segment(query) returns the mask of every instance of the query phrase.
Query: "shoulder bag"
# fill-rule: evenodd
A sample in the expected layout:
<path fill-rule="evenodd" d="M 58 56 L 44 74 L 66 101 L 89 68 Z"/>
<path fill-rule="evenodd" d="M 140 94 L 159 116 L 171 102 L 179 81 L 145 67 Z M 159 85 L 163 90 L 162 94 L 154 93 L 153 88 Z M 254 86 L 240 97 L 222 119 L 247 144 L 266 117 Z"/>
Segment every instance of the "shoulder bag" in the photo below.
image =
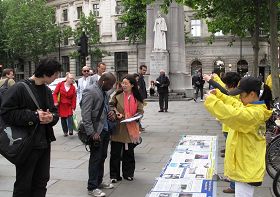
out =
<path fill-rule="evenodd" d="M 16 165 L 19 165 L 25 162 L 26 159 L 29 155 L 31 153 L 33 141 L 33 137 L 35 132 L 38 125 L 38 124 L 34 127 L 22 127 L 10 125 L 6 124 L 3 120 L 1 116 L 0 117 L 0 154 L 2 155 L 8 160 L 12 163 Z M 39 105 L 33 93 L 30 88 L 26 83 L 22 82 L 19 82 L 24 85 L 30 96 L 37 107 L 39 109 L 40 109 Z"/>

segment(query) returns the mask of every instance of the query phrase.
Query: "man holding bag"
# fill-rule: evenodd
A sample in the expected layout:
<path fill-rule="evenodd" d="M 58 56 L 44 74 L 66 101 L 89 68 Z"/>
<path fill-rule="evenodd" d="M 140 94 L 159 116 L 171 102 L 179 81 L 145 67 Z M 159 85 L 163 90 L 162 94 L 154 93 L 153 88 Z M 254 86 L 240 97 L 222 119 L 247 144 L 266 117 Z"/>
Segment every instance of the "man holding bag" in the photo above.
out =
<path fill-rule="evenodd" d="M 114 187 L 113 184 L 103 182 L 104 168 L 104 163 L 107 156 L 107 151 L 110 138 L 108 119 L 112 121 L 115 119 L 115 115 L 113 111 L 110 111 L 108 103 L 109 103 L 109 97 L 106 92 L 112 88 L 115 83 L 116 79 L 112 73 L 103 73 L 98 81 L 93 84 L 88 86 L 83 92 L 81 103 L 81 110 L 82 120 L 84 124 L 84 128 L 88 136 L 90 136 L 90 147 L 89 172 L 89 176 L 87 190 L 88 188 L 88 194 L 97 197 L 101 197 L 107 195 L 100 189 L 110 189 Z"/>
<path fill-rule="evenodd" d="M 1 116 L 6 123 L 19 127 L 26 127 L 30 128 L 30 132 L 34 129 L 36 129 L 34 133 L 31 153 L 22 164 L 16 166 L 16 180 L 14 186 L 13 197 L 45 197 L 47 189 L 46 188 L 50 175 L 50 142 L 55 140 L 53 129 L 53 126 L 57 123 L 58 119 L 57 110 L 54 105 L 51 90 L 45 85 L 51 83 L 58 77 L 61 70 L 61 64 L 55 60 L 49 59 L 42 59 L 39 63 L 35 70 L 34 75 L 30 78 L 22 81 L 28 85 L 34 94 L 41 108 L 39 111 L 22 83 L 18 83 L 11 87 L 7 90 L 3 99 L 1 107 Z"/>

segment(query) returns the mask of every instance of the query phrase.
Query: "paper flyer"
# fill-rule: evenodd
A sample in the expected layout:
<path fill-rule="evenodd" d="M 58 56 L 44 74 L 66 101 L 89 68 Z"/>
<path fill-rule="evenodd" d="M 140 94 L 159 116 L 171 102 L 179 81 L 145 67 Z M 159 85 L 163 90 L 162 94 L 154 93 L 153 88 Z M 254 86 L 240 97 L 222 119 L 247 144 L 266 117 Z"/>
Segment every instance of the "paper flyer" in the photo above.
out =
<path fill-rule="evenodd" d="M 133 117 L 125 119 L 125 120 L 120 121 L 120 123 L 123 123 L 132 122 L 139 119 L 143 117 L 143 115 L 141 114 L 135 114 Z"/>

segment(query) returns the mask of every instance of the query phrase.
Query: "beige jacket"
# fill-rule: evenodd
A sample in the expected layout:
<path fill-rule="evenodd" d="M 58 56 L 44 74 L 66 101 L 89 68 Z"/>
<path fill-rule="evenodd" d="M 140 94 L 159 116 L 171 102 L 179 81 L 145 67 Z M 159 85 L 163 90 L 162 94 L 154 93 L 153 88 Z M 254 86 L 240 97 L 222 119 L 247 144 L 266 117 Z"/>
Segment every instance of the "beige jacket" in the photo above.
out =
<path fill-rule="evenodd" d="M 120 123 L 121 120 L 118 120 L 118 123 L 116 127 L 116 131 L 112 134 L 111 139 L 112 141 L 126 143 L 131 143 L 131 142 L 126 125 L 125 123 Z M 118 112 L 124 115 L 124 93 L 119 93 L 121 94 L 116 95 L 111 99 L 110 103 L 110 107 L 114 108 L 115 107 Z M 142 114 L 144 113 L 143 108 L 143 103 L 139 102 L 137 102 L 137 113 L 141 113 Z"/>

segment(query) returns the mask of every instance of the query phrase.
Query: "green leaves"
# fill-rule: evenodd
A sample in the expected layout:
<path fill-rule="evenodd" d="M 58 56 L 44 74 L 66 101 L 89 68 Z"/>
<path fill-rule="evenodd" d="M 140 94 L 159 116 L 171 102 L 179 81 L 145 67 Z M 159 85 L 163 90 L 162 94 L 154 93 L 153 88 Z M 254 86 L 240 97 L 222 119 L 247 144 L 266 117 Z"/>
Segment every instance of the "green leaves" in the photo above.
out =
<path fill-rule="evenodd" d="M 143 1 L 133 0 L 122 0 L 122 3 L 124 7 L 124 12 L 122 16 L 120 18 L 121 21 L 127 25 L 119 32 L 120 36 L 124 37 L 129 37 L 129 43 L 134 43 L 137 41 L 143 42 L 145 40 L 146 34 L 146 9 L 147 3 L 151 1 L 149 1 L 141 0 Z"/>
<path fill-rule="evenodd" d="M 54 9 L 50 7 L 46 6 L 46 0 L 9 0 L 11 1 L 6 1 L 7 5 L 7 12 L 5 17 L 3 23 L 6 39 L 4 42 L 5 47 L 11 51 L 11 56 L 15 58 L 29 59 L 36 63 L 39 59 L 39 56 L 52 52 L 56 50 L 56 45 L 58 41 L 58 28 L 53 22 Z"/>

